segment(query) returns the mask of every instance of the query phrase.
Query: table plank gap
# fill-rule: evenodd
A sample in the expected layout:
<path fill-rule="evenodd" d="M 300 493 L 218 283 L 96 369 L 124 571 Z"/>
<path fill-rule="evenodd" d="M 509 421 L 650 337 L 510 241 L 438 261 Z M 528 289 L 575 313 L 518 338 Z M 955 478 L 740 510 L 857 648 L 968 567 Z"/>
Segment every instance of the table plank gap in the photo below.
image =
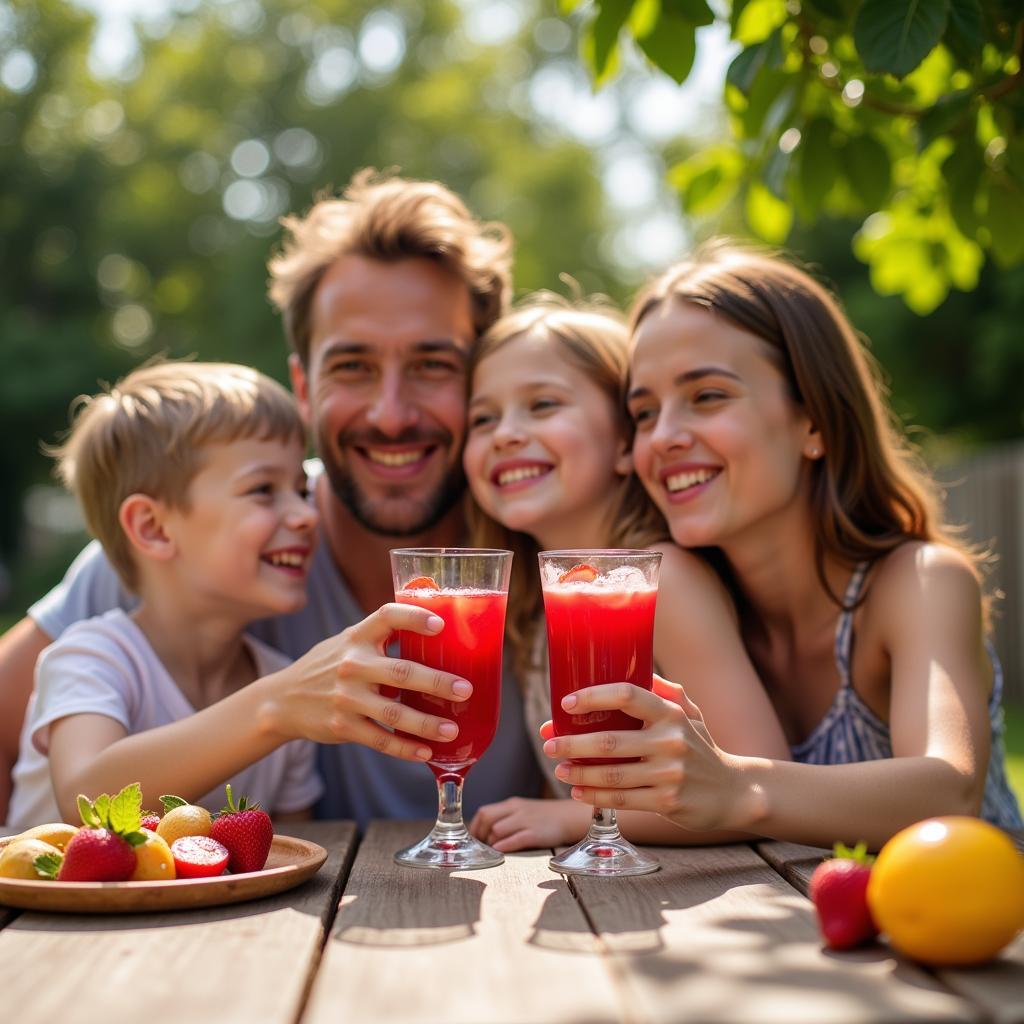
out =
<path fill-rule="evenodd" d="M 966 1000 L 950 992 L 924 971 L 895 959 L 878 944 L 849 954 L 823 953 L 810 901 L 747 844 L 724 847 L 650 849 L 663 865 L 659 873 L 632 879 L 573 879 L 589 917 L 615 957 L 621 960 L 633 1019 L 644 1024 L 672 1024 L 680 1020 L 758 1024 L 859 1024 L 866 1021 L 980 1021 L 983 1015 Z"/>
<path fill-rule="evenodd" d="M 611 1024 L 622 1020 L 616 987 L 600 944 L 564 882 L 548 868 L 549 851 L 509 855 L 503 865 L 482 871 L 449 873 L 401 867 L 393 862 L 393 852 L 421 838 L 429 823 L 382 821 L 372 823 L 358 851 L 303 1019 L 303 1024 L 336 1024 L 340 1006 L 344 1006 L 346 1019 L 366 1024 L 437 1024 L 520 1024 L 527 1020 L 541 1024 Z"/>

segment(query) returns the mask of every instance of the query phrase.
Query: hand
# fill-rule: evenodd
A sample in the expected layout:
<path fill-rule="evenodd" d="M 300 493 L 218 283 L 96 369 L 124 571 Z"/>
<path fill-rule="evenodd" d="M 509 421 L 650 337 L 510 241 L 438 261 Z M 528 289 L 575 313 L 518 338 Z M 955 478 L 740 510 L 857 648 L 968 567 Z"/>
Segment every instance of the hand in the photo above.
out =
<path fill-rule="evenodd" d="M 481 807 L 474 816 L 468 827 L 471 834 L 501 852 L 512 852 L 525 849 L 551 848 L 575 842 L 585 833 L 591 816 L 588 810 L 569 800 L 548 800 L 515 797 Z"/>
<path fill-rule="evenodd" d="M 393 633 L 401 629 L 432 636 L 445 627 L 442 619 L 423 608 L 390 602 L 355 625 L 313 647 L 307 654 L 277 674 L 268 677 L 269 693 L 263 709 L 269 720 L 269 727 L 287 739 L 303 738 L 326 743 L 355 742 L 403 760 L 426 761 L 433 755 L 429 746 L 393 734 L 382 726 L 431 740 L 449 741 L 458 735 L 458 726 L 450 720 L 419 712 L 381 694 L 381 686 L 426 693 L 460 703 L 472 694 L 471 683 L 452 674 L 386 655 L 386 647 Z"/>
<path fill-rule="evenodd" d="M 656 676 L 653 692 L 625 683 L 599 685 L 580 690 L 563 698 L 562 707 L 577 715 L 599 710 L 621 710 L 645 723 L 641 730 L 593 733 L 549 738 L 543 748 L 549 757 L 565 759 L 622 757 L 642 759 L 628 764 L 579 765 L 564 761 L 556 767 L 556 776 L 573 786 L 572 799 L 595 806 L 657 812 L 683 828 L 702 830 L 733 827 L 734 809 L 741 794 L 741 782 L 734 759 L 716 746 L 705 725 L 698 707 L 687 697 L 682 687 Z M 545 726 L 542 736 L 551 733 Z"/>

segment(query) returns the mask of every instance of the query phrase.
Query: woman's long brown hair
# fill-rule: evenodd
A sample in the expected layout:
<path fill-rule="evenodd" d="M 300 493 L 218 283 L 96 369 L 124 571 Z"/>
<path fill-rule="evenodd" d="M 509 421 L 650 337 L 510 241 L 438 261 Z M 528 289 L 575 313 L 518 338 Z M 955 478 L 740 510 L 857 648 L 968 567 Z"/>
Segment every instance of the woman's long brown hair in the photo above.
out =
<path fill-rule="evenodd" d="M 588 375 L 608 399 L 622 437 L 631 443 L 634 430 L 625 406 L 629 360 L 629 334 L 623 320 L 611 307 L 570 303 L 551 293 L 539 293 L 497 322 L 472 349 L 468 377 L 471 389 L 475 369 L 490 355 L 517 339 L 528 335 L 546 338 L 554 350 Z M 537 555 L 540 548 L 530 535 L 509 529 L 492 519 L 469 497 L 466 511 L 473 546 L 507 548 L 514 552 L 507 618 L 506 634 L 517 679 L 525 680 L 525 671 L 533 666 L 538 628 L 544 616 Z M 641 548 L 670 539 L 666 523 L 633 473 L 619 481 L 611 508 L 605 547 Z"/>
<path fill-rule="evenodd" d="M 777 253 L 718 239 L 699 248 L 691 258 L 672 267 L 646 287 L 636 298 L 629 320 L 632 334 L 647 315 L 670 299 L 694 303 L 715 312 L 769 344 L 795 401 L 801 403 L 823 439 L 824 457 L 813 463 L 811 491 L 818 577 L 834 601 L 843 604 L 825 580 L 824 563 L 826 551 L 851 565 L 876 559 L 910 539 L 944 543 L 966 554 L 980 580 L 983 555 L 963 542 L 944 518 L 939 488 L 889 408 L 879 368 L 832 294 L 802 269 Z"/>

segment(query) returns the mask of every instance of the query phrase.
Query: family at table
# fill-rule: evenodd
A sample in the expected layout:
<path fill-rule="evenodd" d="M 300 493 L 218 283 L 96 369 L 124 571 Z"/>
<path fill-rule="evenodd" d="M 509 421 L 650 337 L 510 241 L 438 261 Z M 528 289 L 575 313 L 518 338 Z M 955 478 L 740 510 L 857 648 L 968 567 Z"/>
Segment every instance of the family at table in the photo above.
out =
<path fill-rule="evenodd" d="M 876 849 L 901 828 L 932 815 L 975 814 L 1006 828 L 1024 827 L 1003 766 L 1000 668 L 989 640 L 989 603 L 981 584 L 982 557 L 945 524 L 936 486 L 895 424 L 869 354 L 832 294 L 788 257 L 720 239 L 703 245 L 642 288 L 625 317 L 605 302 L 569 302 L 543 292 L 510 305 L 512 245 L 504 226 L 480 221 L 443 185 L 360 171 L 342 194 L 285 220 L 286 239 L 270 261 L 270 298 L 283 315 L 292 392 L 245 366 L 181 361 L 149 363 L 80 405 L 56 462 L 94 537 L 60 583 L 0 640 L 0 788 L 13 780 L 5 821 L 16 828 L 75 815 L 75 800 L 139 781 L 147 806 L 168 792 L 215 808 L 225 780 L 283 819 L 433 818 L 438 796 L 427 764 L 459 724 L 401 701 L 401 690 L 471 702 L 474 682 L 397 656 L 395 634 L 438 635 L 446 624 L 424 607 L 396 602 L 389 553 L 396 548 L 495 548 L 513 551 L 497 735 L 468 775 L 465 812 L 471 833 L 500 852 L 571 845 L 585 832 L 595 807 L 615 809 L 624 835 L 637 844 L 709 844 L 762 836 L 821 846 L 862 841 Z M 577 717 L 624 711 L 644 728 L 559 735 L 551 723 L 545 620 L 537 553 L 552 549 L 632 549 L 660 554 L 652 689 L 610 682 L 569 693 L 559 707 Z M 303 462 L 309 438 L 319 459 Z"/>

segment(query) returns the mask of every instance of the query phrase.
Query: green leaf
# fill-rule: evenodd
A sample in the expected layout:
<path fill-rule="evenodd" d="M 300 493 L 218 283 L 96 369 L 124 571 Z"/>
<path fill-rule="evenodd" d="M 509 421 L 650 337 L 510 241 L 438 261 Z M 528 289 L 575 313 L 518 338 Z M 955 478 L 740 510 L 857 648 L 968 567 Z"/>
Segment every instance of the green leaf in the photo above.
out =
<path fill-rule="evenodd" d="M 857 15 L 854 27 L 855 44 L 867 70 L 872 72 L 889 73 L 902 78 L 916 68 L 941 40 L 947 24 L 950 0 L 866 0 Z"/>
<path fill-rule="evenodd" d="M 735 22 L 733 36 L 735 40 L 746 46 L 765 40 L 773 31 L 781 27 L 788 18 L 785 0 L 751 0 L 745 6 Z"/>
<path fill-rule="evenodd" d="M 77 798 L 77 803 L 81 819 L 85 826 L 97 828 L 102 827 L 102 823 L 99 815 L 92 804 L 85 795 L 80 794 Z"/>
<path fill-rule="evenodd" d="M 807 0 L 807 4 L 812 10 L 820 14 L 833 19 L 842 21 L 848 18 L 850 12 L 847 7 L 851 6 L 843 0 Z"/>
<path fill-rule="evenodd" d="M 559 0 L 559 9 L 564 14 L 569 14 L 581 6 L 584 0 Z"/>
<path fill-rule="evenodd" d="M 830 120 L 815 117 L 805 128 L 797 151 L 799 163 L 799 179 L 803 202 L 801 206 L 801 213 L 809 219 L 816 215 L 825 197 L 832 187 L 840 169 L 837 150 L 833 142 L 834 126 Z"/>
<path fill-rule="evenodd" d="M 681 84 L 687 77 L 692 69 L 696 53 L 695 28 L 693 24 L 677 16 L 669 14 L 663 11 L 655 29 L 649 34 L 637 40 L 640 47 L 649 60 L 667 74 L 677 83 Z"/>
<path fill-rule="evenodd" d="M 874 862 L 875 858 L 868 854 L 868 849 L 867 845 L 864 841 L 860 841 L 851 849 L 840 842 L 834 843 L 834 857 L 837 859 L 850 859 L 865 866 L 869 866 Z"/>
<path fill-rule="evenodd" d="M 109 820 L 111 799 L 108 794 L 102 793 L 97 797 L 93 803 L 94 810 L 101 823 L 101 827 L 109 827 Z"/>
<path fill-rule="evenodd" d="M 948 203 L 951 215 L 959 231 L 968 238 L 974 238 L 980 225 L 977 207 L 980 187 L 986 168 L 983 153 L 974 140 L 965 140 L 956 147 L 942 165 L 942 176 L 946 183 L 948 192 Z"/>
<path fill-rule="evenodd" d="M 55 880 L 57 877 L 64 858 L 61 854 L 47 853 L 36 857 L 32 864 L 39 876 L 45 879 Z"/>
<path fill-rule="evenodd" d="M 841 154 L 841 168 L 855 195 L 866 208 L 873 210 L 880 208 L 888 198 L 892 183 L 892 168 L 890 156 L 884 145 L 872 134 L 863 134 L 849 139 Z"/>
<path fill-rule="evenodd" d="M 189 802 L 175 795 L 163 795 L 159 798 L 165 814 L 176 807 L 185 805 Z"/>
<path fill-rule="evenodd" d="M 973 103 L 974 95 L 972 90 L 961 90 L 943 96 L 922 115 L 918 122 L 918 148 L 920 152 L 928 147 L 935 139 L 952 131 L 968 116 Z"/>
<path fill-rule="evenodd" d="M 627 29 L 637 40 L 654 30 L 661 12 L 662 7 L 661 0 L 635 0 L 626 22 Z"/>
<path fill-rule="evenodd" d="M 596 83 L 600 85 L 612 77 L 617 69 L 618 38 L 632 7 L 632 0 L 601 0 L 597 17 L 588 25 L 583 38 L 584 55 L 590 67 Z"/>
<path fill-rule="evenodd" d="M 712 24 L 716 18 L 705 0 L 661 0 L 662 13 L 680 18 L 696 26 L 702 26 Z"/>
<path fill-rule="evenodd" d="M 740 20 L 746 8 L 751 0 L 733 0 L 730 10 L 729 19 L 730 29 L 734 39 L 736 36 Z"/>
<path fill-rule="evenodd" d="M 131 846 L 135 847 L 144 845 L 154 833 L 146 831 L 135 830 L 121 834 L 121 838 L 125 839 Z"/>
<path fill-rule="evenodd" d="M 758 182 L 752 182 L 748 189 L 745 209 L 747 222 L 753 231 L 763 240 L 775 244 L 784 242 L 792 226 L 793 212 L 790 206 L 773 195 L 768 188 Z"/>
<path fill-rule="evenodd" d="M 781 66 L 785 57 L 780 32 L 775 31 L 764 41 L 752 45 L 741 51 L 731 63 L 727 72 L 726 81 L 737 88 L 745 95 L 749 96 L 758 77 L 765 68 L 774 69 Z"/>
<path fill-rule="evenodd" d="M 734 147 L 721 145 L 704 150 L 671 168 L 668 174 L 669 183 L 679 192 L 684 211 L 694 216 L 705 216 L 715 213 L 731 200 L 737 191 L 744 167 L 744 158 Z"/>
<path fill-rule="evenodd" d="M 991 234 L 991 249 L 996 262 L 1003 268 L 1012 267 L 1024 260 L 1024 189 L 1007 177 L 994 180 L 990 185 L 988 195 L 988 211 L 985 224 Z"/>
<path fill-rule="evenodd" d="M 979 0 L 950 0 L 949 21 L 943 40 L 959 63 L 967 67 L 973 67 L 979 62 L 985 42 L 985 22 Z"/>
<path fill-rule="evenodd" d="M 109 816 L 110 826 L 112 830 L 119 834 L 124 835 L 135 832 L 140 828 L 142 796 L 140 785 L 136 782 L 124 787 L 111 801 Z"/>

